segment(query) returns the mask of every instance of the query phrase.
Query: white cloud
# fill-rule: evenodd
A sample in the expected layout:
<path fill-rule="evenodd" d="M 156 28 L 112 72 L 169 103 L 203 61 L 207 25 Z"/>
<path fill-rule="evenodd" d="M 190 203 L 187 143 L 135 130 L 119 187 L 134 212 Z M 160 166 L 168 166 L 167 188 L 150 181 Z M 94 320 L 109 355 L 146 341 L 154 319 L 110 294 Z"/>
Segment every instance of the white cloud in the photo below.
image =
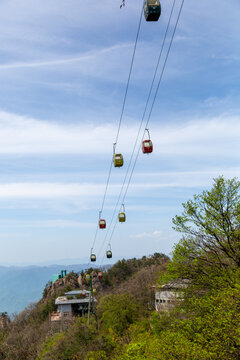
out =
<path fill-rule="evenodd" d="M 60 65 L 70 65 L 73 63 L 80 63 L 85 62 L 87 68 L 84 68 L 81 63 L 81 67 L 78 69 L 81 71 L 85 70 L 89 72 L 92 70 L 90 68 L 89 70 L 90 60 L 99 61 L 99 57 L 106 54 L 108 57 L 110 52 L 111 53 L 118 51 L 122 52 L 124 49 L 128 49 L 132 47 L 132 44 L 121 44 L 113 46 L 100 49 L 77 55 L 73 57 L 65 58 L 61 58 L 38 61 L 24 62 L 8 63 L 4 63 L 0 64 L 0 69 L 5 71 L 8 69 L 26 68 L 47 67 L 54 67 Z"/>
<path fill-rule="evenodd" d="M 133 235 L 130 235 L 130 238 L 140 239 L 144 239 L 148 238 L 149 239 L 153 239 L 162 237 L 162 235 L 163 235 L 161 231 L 157 230 L 154 231 L 150 233 L 146 232 L 145 232 Z"/>
<path fill-rule="evenodd" d="M 23 154 L 27 155 L 32 154 L 76 154 L 89 155 L 112 154 L 112 144 L 116 135 L 116 130 L 117 118 L 115 124 L 104 124 L 102 119 L 99 117 L 99 125 L 82 124 L 83 120 L 78 124 L 69 122 L 68 124 L 45 121 L 0 111 L 0 154 Z M 188 121 L 183 119 L 181 125 L 174 123 L 157 125 L 153 123 L 151 133 L 154 144 L 154 152 L 151 156 L 173 156 L 177 158 L 184 156 L 188 158 L 206 156 L 226 156 L 236 157 L 240 151 L 240 122 L 238 116 L 226 116 L 221 117 L 197 119 L 193 121 Z M 119 148 L 123 149 L 122 153 L 131 153 L 133 147 L 128 145 L 134 143 L 138 128 L 136 122 L 132 121 L 128 118 L 128 127 L 124 123 L 121 129 L 119 141 Z"/>
<path fill-rule="evenodd" d="M 0 198 L 41 198 L 39 199 L 48 198 L 59 198 L 80 196 L 83 197 L 88 197 L 91 193 L 91 196 L 95 196 L 104 191 L 104 185 L 84 184 L 68 183 L 69 184 L 57 183 L 29 183 L 12 183 L 0 184 Z"/>

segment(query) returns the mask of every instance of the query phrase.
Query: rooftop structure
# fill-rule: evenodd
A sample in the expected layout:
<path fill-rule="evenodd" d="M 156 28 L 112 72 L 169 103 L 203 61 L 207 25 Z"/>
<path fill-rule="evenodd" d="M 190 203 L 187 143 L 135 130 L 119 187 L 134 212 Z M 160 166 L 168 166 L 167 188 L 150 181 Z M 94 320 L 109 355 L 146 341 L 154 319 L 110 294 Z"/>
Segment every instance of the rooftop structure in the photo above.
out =
<path fill-rule="evenodd" d="M 51 314 L 51 321 L 61 320 L 62 319 L 71 319 L 72 317 L 79 316 L 84 316 L 84 314 L 88 312 L 89 300 L 89 296 L 90 292 L 86 290 L 74 290 L 72 291 L 66 292 L 64 296 L 59 296 L 61 297 L 56 298 L 55 303 L 58 307 L 58 311 Z M 91 310 L 96 300 L 96 299 L 92 297 L 91 300 Z"/>
<path fill-rule="evenodd" d="M 61 270 L 61 273 L 60 274 L 56 274 L 52 275 L 52 282 L 53 284 L 56 280 L 64 278 L 67 274 L 67 270 Z"/>
<path fill-rule="evenodd" d="M 159 287 L 155 290 L 155 305 L 156 311 L 161 312 L 163 312 L 171 310 L 178 302 L 182 300 L 183 296 L 183 290 L 187 288 L 189 284 L 189 280 L 185 279 L 180 279 L 182 280 L 175 280 L 165 284 Z"/>

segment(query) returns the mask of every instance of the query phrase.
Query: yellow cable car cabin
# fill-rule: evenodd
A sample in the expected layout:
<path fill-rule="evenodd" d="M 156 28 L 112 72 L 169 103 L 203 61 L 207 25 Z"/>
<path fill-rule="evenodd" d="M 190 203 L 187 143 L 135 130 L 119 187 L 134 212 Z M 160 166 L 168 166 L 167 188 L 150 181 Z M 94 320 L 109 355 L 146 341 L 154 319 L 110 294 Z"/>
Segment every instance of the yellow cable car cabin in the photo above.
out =
<path fill-rule="evenodd" d="M 123 166 L 123 162 L 124 163 L 122 154 L 114 154 L 113 160 L 114 166 L 115 167 L 119 167 Z"/>
<path fill-rule="evenodd" d="M 161 6 L 159 0 L 145 0 L 144 7 L 144 14 L 146 21 L 158 21 L 159 18 L 161 14 Z"/>
<path fill-rule="evenodd" d="M 120 212 L 122 213 L 119 213 L 118 218 L 120 223 L 121 222 L 125 222 L 126 220 L 126 216 L 124 212 Z"/>
<path fill-rule="evenodd" d="M 86 274 L 85 278 L 87 282 L 90 280 L 90 275 L 88 274 Z"/>
<path fill-rule="evenodd" d="M 91 262 L 95 262 L 96 260 L 96 255 L 95 254 L 91 254 L 90 258 Z"/>

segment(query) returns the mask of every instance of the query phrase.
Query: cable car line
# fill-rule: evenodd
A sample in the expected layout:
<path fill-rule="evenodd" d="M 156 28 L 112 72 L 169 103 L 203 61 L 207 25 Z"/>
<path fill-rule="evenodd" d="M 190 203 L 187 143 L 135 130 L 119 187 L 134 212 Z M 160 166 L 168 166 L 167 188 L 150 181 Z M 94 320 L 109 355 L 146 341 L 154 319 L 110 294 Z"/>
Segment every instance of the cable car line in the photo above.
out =
<path fill-rule="evenodd" d="M 133 64 L 134 62 L 137 45 L 138 40 L 141 26 L 143 13 L 144 9 L 144 1 L 143 3 L 137 30 L 137 32 L 134 47 L 128 76 L 124 97 L 121 112 L 118 127 L 115 141 L 114 146 L 114 152 L 117 145 L 118 140 L 124 111 L 129 87 L 130 80 L 132 72 Z M 104 207 L 107 192 L 110 180 L 113 163 L 112 158 L 111 161 L 108 174 L 107 181 L 105 189 L 100 212 L 102 212 Z M 94 237 L 91 250 L 94 248 L 98 233 L 98 230 L 99 226 L 97 226 Z"/>
<path fill-rule="evenodd" d="M 122 108 L 119 122 L 115 143 L 117 145 L 118 140 L 121 126 L 122 120 L 126 102 L 130 80 L 133 66 L 136 50 L 138 40 L 139 36 L 142 19 L 143 12 L 144 6 L 144 1 L 143 4 L 139 21 L 137 33 L 134 48 L 131 63 L 129 73 L 126 87 L 124 96 Z"/>
<path fill-rule="evenodd" d="M 162 44 L 157 63 L 152 81 L 145 106 L 143 114 L 139 128 L 135 142 L 133 149 L 128 166 L 122 186 L 119 195 L 113 214 L 110 223 L 110 227 L 109 225 L 108 230 L 104 239 L 101 247 L 98 254 L 98 257 L 101 252 L 104 245 L 108 236 L 112 223 L 115 217 L 118 205 L 121 198 L 128 174 L 132 161 L 135 151 L 140 133 L 142 127 L 143 121 L 145 117 L 147 109 L 150 99 L 155 80 L 157 73 L 162 54 L 166 40 L 167 35 L 169 28 L 173 12 L 175 6 L 176 0 L 174 0 L 173 3 L 167 26 Z M 110 236 L 110 242 L 117 224 L 117 219 L 114 225 L 114 229 Z M 144 132 L 144 134 L 146 130 L 145 128 Z M 125 198 L 126 194 L 124 197 Z"/>
<path fill-rule="evenodd" d="M 145 106 L 140 125 L 138 131 L 134 146 L 132 152 L 130 159 L 124 179 L 115 207 L 113 213 L 109 226 L 101 247 L 99 251 L 98 256 L 99 256 L 103 248 L 107 238 L 112 225 L 112 223 L 116 215 L 117 208 L 121 198 L 122 194 L 127 178 L 130 168 L 132 161 L 136 148 L 139 137 L 142 127 L 142 126 L 146 113 L 150 99 L 157 74 L 158 69 L 162 56 L 162 54 L 164 47 L 166 41 L 167 35 L 171 21 L 174 8 L 175 8 L 176 0 L 174 0 L 172 6 L 168 22 L 164 36 L 157 63 L 155 69 L 152 81 Z M 117 224 L 117 219 L 114 228 L 113 233 L 109 236 L 111 240 L 116 226 Z M 144 134 L 146 130 L 146 128 L 145 127 Z M 121 202 L 124 203 L 124 201 Z M 125 198 L 126 194 L 124 197 Z"/>
<path fill-rule="evenodd" d="M 154 96 L 153 100 L 148 117 L 145 128 L 148 126 L 153 109 L 156 99 L 157 95 L 162 79 L 166 65 L 171 48 L 175 34 L 179 20 L 183 6 L 185 0 L 182 0 L 181 6 L 179 11 L 177 19 L 172 35 L 170 43 L 168 49 L 163 66 L 158 83 Z M 135 159 L 131 173 L 129 179 L 123 198 L 123 202 L 124 202 L 130 183 L 136 164 L 140 152 L 141 146 L 141 142 Z M 144 135 L 144 134 L 143 134 L 142 139 L 143 141 Z"/>
<path fill-rule="evenodd" d="M 162 79 L 166 66 L 166 65 L 172 45 L 175 34 L 180 17 L 184 3 L 185 0 L 182 0 L 182 1 L 178 14 L 171 38 L 165 58 L 162 69 L 154 96 L 150 110 L 147 121 L 145 125 L 145 129 L 148 127 L 148 126 L 151 116 L 156 99 L 157 95 Z M 132 177 L 139 155 L 142 144 L 143 138 L 144 138 L 145 130 L 142 137 L 142 140 L 138 149 L 138 150 L 129 178 L 125 191 L 124 195 L 122 199 L 122 203 L 124 203 Z M 114 227 L 110 236 L 109 243 L 110 245 L 117 224 L 117 220 L 116 219 L 114 226 Z M 173 7 L 172 6 L 171 16 L 174 8 L 175 0 L 174 0 Z M 165 33 L 165 40 L 166 38 L 167 30 Z M 168 27 L 170 22 L 170 17 L 169 20 Z"/>
<path fill-rule="evenodd" d="M 101 252 L 103 248 L 107 238 L 114 219 L 116 215 L 117 208 L 121 198 L 122 194 L 127 178 L 133 158 L 136 148 L 139 137 L 148 106 L 152 92 L 155 81 L 157 74 L 158 68 L 161 60 L 164 47 L 166 41 L 167 35 L 175 6 L 176 2 L 176 0 L 174 0 L 172 6 L 168 22 L 164 36 L 157 62 L 148 95 L 144 110 L 135 141 L 131 156 L 128 165 L 124 179 L 114 210 L 109 226 L 101 247 L 98 254 L 98 257 Z M 113 228 L 115 229 L 117 222 L 117 220 Z M 144 132 L 144 134 L 146 130 L 145 128 Z M 109 237 L 112 238 L 112 235 Z M 121 202 L 124 203 L 124 201 Z"/>

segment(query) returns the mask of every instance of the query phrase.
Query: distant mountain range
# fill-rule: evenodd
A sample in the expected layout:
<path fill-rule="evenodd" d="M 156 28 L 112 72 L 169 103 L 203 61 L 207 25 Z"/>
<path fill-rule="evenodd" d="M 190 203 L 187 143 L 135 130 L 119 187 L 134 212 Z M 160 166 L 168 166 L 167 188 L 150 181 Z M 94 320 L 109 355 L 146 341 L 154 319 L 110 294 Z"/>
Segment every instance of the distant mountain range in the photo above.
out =
<path fill-rule="evenodd" d="M 52 279 L 52 275 L 59 274 L 61 270 L 66 269 L 68 273 L 71 271 L 78 272 L 89 267 L 88 263 L 79 265 L 61 265 L 39 266 L 31 266 L 19 267 L 9 266 L 11 267 L 0 266 L 0 312 L 8 312 L 9 315 L 20 312 L 31 303 L 38 301 L 41 297 L 45 286 L 48 281 Z"/>

